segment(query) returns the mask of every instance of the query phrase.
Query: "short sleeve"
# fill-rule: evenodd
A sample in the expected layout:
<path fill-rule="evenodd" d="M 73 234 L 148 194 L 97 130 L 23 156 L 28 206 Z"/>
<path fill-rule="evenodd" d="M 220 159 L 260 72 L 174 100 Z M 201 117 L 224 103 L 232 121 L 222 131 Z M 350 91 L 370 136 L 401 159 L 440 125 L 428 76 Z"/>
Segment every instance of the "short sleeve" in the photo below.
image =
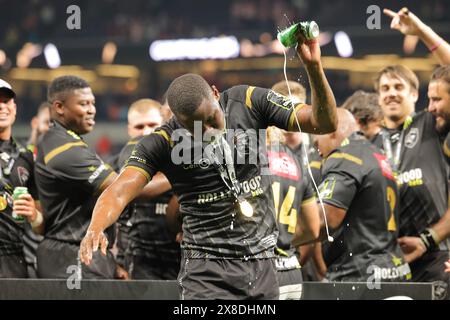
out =
<path fill-rule="evenodd" d="M 139 141 L 139 139 L 132 139 L 124 146 L 119 155 L 118 160 L 118 164 L 119 170 L 123 168 L 127 162 L 132 153 L 132 152 Z"/>
<path fill-rule="evenodd" d="M 357 191 L 362 179 L 362 160 L 348 153 L 338 151 L 331 154 L 327 159 L 323 165 L 322 172 L 322 182 L 319 188 L 320 195 L 324 203 L 346 210 L 348 209 Z"/>
<path fill-rule="evenodd" d="M 98 157 L 96 153 L 90 150 L 87 146 L 79 143 L 61 149 L 59 148 L 55 149 L 58 153 L 52 152 L 48 153 L 46 157 L 46 165 L 51 171 L 55 175 L 64 180 L 76 183 L 84 190 L 91 193 L 97 192 L 100 188 L 105 180 L 114 172 L 110 165 L 106 164 Z"/>
<path fill-rule="evenodd" d="M 272 90 L 255 87 L 248 87 L 246 94 L 246 105 L 251 108 L 254 108 L 260 119 L 267 127 L 272 125 L 282 129 L 289 130 L 295 122 L 295 119 L 293 110 L 298 110 L 305 105 L 303 104 L 293 104 L 291 100 L 287 97 L 275 92 Z"/>
<path fill-rule="evenodd" d="M 140 172 L 150 181 L 153 176 L 159 171 L 161 171 L 170 160 L 170 149 L 172 145 L 172 141 L 168 133 L 161 129 L 151 134 L 144 137 L 136 144 L 129 158 L 125 163 L 125 168 L 132 168 L 137 170 Z"/>
<path fill-rule="evenodd" d="M 303 179 L 305 186 L 303 195 L 302 200 L 302 204 L 315 200 L 315 193 L 314 189 L 313 184 L 309 175 L 303 165 Z"/>

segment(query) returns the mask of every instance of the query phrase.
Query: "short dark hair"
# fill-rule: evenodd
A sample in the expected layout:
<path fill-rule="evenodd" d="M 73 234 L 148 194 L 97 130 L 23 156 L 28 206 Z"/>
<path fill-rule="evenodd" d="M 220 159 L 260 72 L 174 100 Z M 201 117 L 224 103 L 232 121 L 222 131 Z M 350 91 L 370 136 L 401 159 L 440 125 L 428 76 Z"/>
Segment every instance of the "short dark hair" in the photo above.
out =
<path fill-rule="evenodd" d="M 167 91 L 167 98 L 170 108 L 174 114 L 189 115 L 196 111 L 204 99 L 210 99 L 212 96 L 212 89 L 205 79 L 199 75 L 195 74 L 185 74 L 172 81 Z"/>
<path fill-rule="evenodd" d="M 374 85 L 375 90 L 378 91 L 379 89 L 379 83 L 382 76 L 385 75 L 402 79 L 406 81 L 414 91 L 419 91 L 419 81 L 416 74 L 410 69 L 402 65 L 392 65 L 386 67 L 379 72 L 375 80 Z"/>
<path fill-rule="evenodd" d="M 79 77 L 71 75 L 63 76 L 54 79 L 48 88 L 47 94 L 47 98 L 50 103 L 52 103 L 56 100 L 64 100 L 67 94 L 73 91 L 78 89 L 82 89 L 90 87 L 88 83 L 83 79 Z"/>
<path fill-rule="evenodd" d="M 344 105 L 343 103 L 342 108 L 346 109 L 351 112 L 356 119 L 364 126 L 371 122 L 378 121 L 382 120 L 383 116 L 381 108 L 378 101 L 378 94 L 371 92 L 366 92 L 362 90 L 358 90 L 345 100 Z"/>
<path fill-rule="evenodd" d="M 444 65 L 437 68 L 433 71 L 430 82 L 438 81 L 442 81 L 447 83 L 447 88 L 449 91 L 450 94 L 450 65 Z"/>

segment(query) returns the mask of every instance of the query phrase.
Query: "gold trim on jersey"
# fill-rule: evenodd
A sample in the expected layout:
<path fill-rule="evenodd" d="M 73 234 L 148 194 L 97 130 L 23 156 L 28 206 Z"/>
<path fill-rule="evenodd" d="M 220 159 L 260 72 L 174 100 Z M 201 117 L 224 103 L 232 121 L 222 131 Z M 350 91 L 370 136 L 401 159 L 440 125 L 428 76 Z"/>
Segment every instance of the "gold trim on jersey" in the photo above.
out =
<path fill-rule="evenodd" d="M 327 158 L 332 158 L 343 159 L 351 161 L 359 165 L 361 165 L 363 164 L 363 160 L 350 154 L 346 153 L 337 152 L 332 154 Z"/>
<path fill-rule="evenodd" d="M 134 169 L 144 175 L 145 177 L 148 181 L 149 183 L 151 180 L 151 175 L 145 170 L 139 167 L 135 166 L 131 166 L 133 165 L 129 166 L 126 166 L 125 169 L 130 168 Z"/>
<path fill-rule="evenodd" d="M 443 149 L 445 155 L 450 158 L 450 150 L 447 145 L 448 144 L 444 142 Z"/>
<path fill-rule="evenodd" d="M 321 161 L 311 161 L 309 164 L 310 167 L 316 169 L 321 169 L 322 163 Z"/>
<path fill-rule="evenodd" d="M 72 148 L 72 147 L 81 146 L 87 147 L 86 143 L 82 141 L 76 141 L 78 142 L 73 142 L 67 143 L 54 149 L 47 154 L 44 159 L 44 163 L 46 164 L 56 156 L 63 152 L 64 152 Z"/>
<path fill-rule="evenodd" d="M 167 132 L 161 129 L 162 130 L 155 131 L 154 134 L 157 134 L 161 136 L 166 140 L 167 140 L 172 148 L 174 145 L 174 143 L 169 136 Z"/>
<path fill-rule="evenodd" d="M 136 140 L 132 140 L 128 142 L 127 145 L 135 145 L 140 141 Z"/>
<path fill-rule="evenodd" d="M 245 103 L 247 107 L 251 109 L 252 108 L 252 104 L 251 97 L 253 92 L 255 88 L 254 86 L 249 86 L 246 91 L 246 99 Z"/>
<path fill-rule="evenodd" d="M 290 116 L 288 124 L 288 131 L 298 131 L 298 127 L 296 121 L 296 113 L 302 108 L 306 106 L 306 104 L 302 103 L 296 105 Z"/>

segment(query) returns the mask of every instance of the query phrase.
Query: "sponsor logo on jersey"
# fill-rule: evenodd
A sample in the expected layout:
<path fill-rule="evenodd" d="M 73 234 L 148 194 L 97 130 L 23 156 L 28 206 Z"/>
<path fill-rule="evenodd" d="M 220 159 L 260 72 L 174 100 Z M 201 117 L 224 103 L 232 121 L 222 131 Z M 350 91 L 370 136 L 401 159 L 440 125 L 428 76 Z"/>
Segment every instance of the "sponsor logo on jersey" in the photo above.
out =
<path fill-rule="evenodd" d="M 103 171 L 107 169 L 106 165 L 103 164 L 99 166 L 88 179 L 88 182 L 91 184 L 98 178 Z"/>
<path fill-rule="evenodd" d="M 257 176 L 247 180 L 240 182 L 241 189 L 243 194 L 247 194 L 250 193 L 254 197 L 261 195 L 263 191 L 261 187 L 261 176 Z M 222 192 L 203 193 L 198 195 L 197 202 L 199 204 L 214 203 L 226 199 L 231 198 L 232 196 L 230 191 L 220 191 Z"/>
<path fill-rule="evenodd" d="M 267 100 L 275 105 L 276 105 L 284 109 L 288 110 L 292 108 L 293 103 L 289 98 L 285 96 L 270 90 L 267 95 Z"/>
<path fill-rule="evenodd" d="M 27 182 L 29 178 L 30 174 L 28 170 L 25 168 L 20 166 L 17 168 L 17 172 L 19 179 L 19 180 L 21 183 L 21 185 L 26 185 Z"/>
<path fill-rule="evenodd" d="M 156 203 L 155 210 L 155 214 L 160 215 L 164 215 L 166 214 L 166 210 L 168 205 L 167 203 Z"/>
<path fill-rule="evenodd" d="M 397 181 L 398 185 L 401 185 L 406 184 L 411 187 L 422 185 L 423 185 L 423 176 L 422 169 L 420 168 L 416 168 L 408 171 L 403 172 L 397 175 Z"/>
<path fill-rule="evenodd" d="M 323 199 L 332 199 L 335 186 L 336 182 L 336 178 L 334 177 L 328 177 L 327 179 L 323 181 L 319 187 L 320 193 L 320 197 Z"/>
<path fill-rule="evenodd" d="M 299 169 L 294 159 L 289 155 L 287 153 L 281 152 L 268 151 L 269 165 L 270 170 L 272 174 L 282 177 L 297 181 L 300 179 Z"/>
<path fill-rule="evenodd" d="M 386 156 L 381 154 L 375 153 L 373 155 L 377 160 L 380 168 L 382 172 L 383 176 L 391 180 L 395 180 L 395 178 L 392 169 Z"/>
<path fill-rule="evenodd" d="M 410 148 L 410 149 L 414 148 L 417 143 L 419 139 L 419 132 L 418 128 L 411 128 L 409 132 L 405 138 L 405 147 Z"/>

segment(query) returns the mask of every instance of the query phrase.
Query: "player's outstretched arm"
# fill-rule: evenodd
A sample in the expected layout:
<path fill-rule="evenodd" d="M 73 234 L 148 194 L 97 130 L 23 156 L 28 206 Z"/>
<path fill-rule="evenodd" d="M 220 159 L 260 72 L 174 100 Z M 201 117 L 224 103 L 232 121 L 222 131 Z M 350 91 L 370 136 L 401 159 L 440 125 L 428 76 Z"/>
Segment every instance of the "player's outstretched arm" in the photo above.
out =
<path fill-rule="evenodd" d="M 140 172 L 132 168 L 125 168 L 122 172 L 112 184 L 106 188 L 97 201 L 93 212 L 92 219 L 86 234 L 81 243 L 79 253 L 80 260 L 88 266 L 91 262 L 93 253 L 100 248 L 102 253 L 106 255 L 108 245 L 108 241 L 103 231 L 117 220 L 127 204 L 140 194 L 141 191 L 147 183 L 147 178 Z"/>

